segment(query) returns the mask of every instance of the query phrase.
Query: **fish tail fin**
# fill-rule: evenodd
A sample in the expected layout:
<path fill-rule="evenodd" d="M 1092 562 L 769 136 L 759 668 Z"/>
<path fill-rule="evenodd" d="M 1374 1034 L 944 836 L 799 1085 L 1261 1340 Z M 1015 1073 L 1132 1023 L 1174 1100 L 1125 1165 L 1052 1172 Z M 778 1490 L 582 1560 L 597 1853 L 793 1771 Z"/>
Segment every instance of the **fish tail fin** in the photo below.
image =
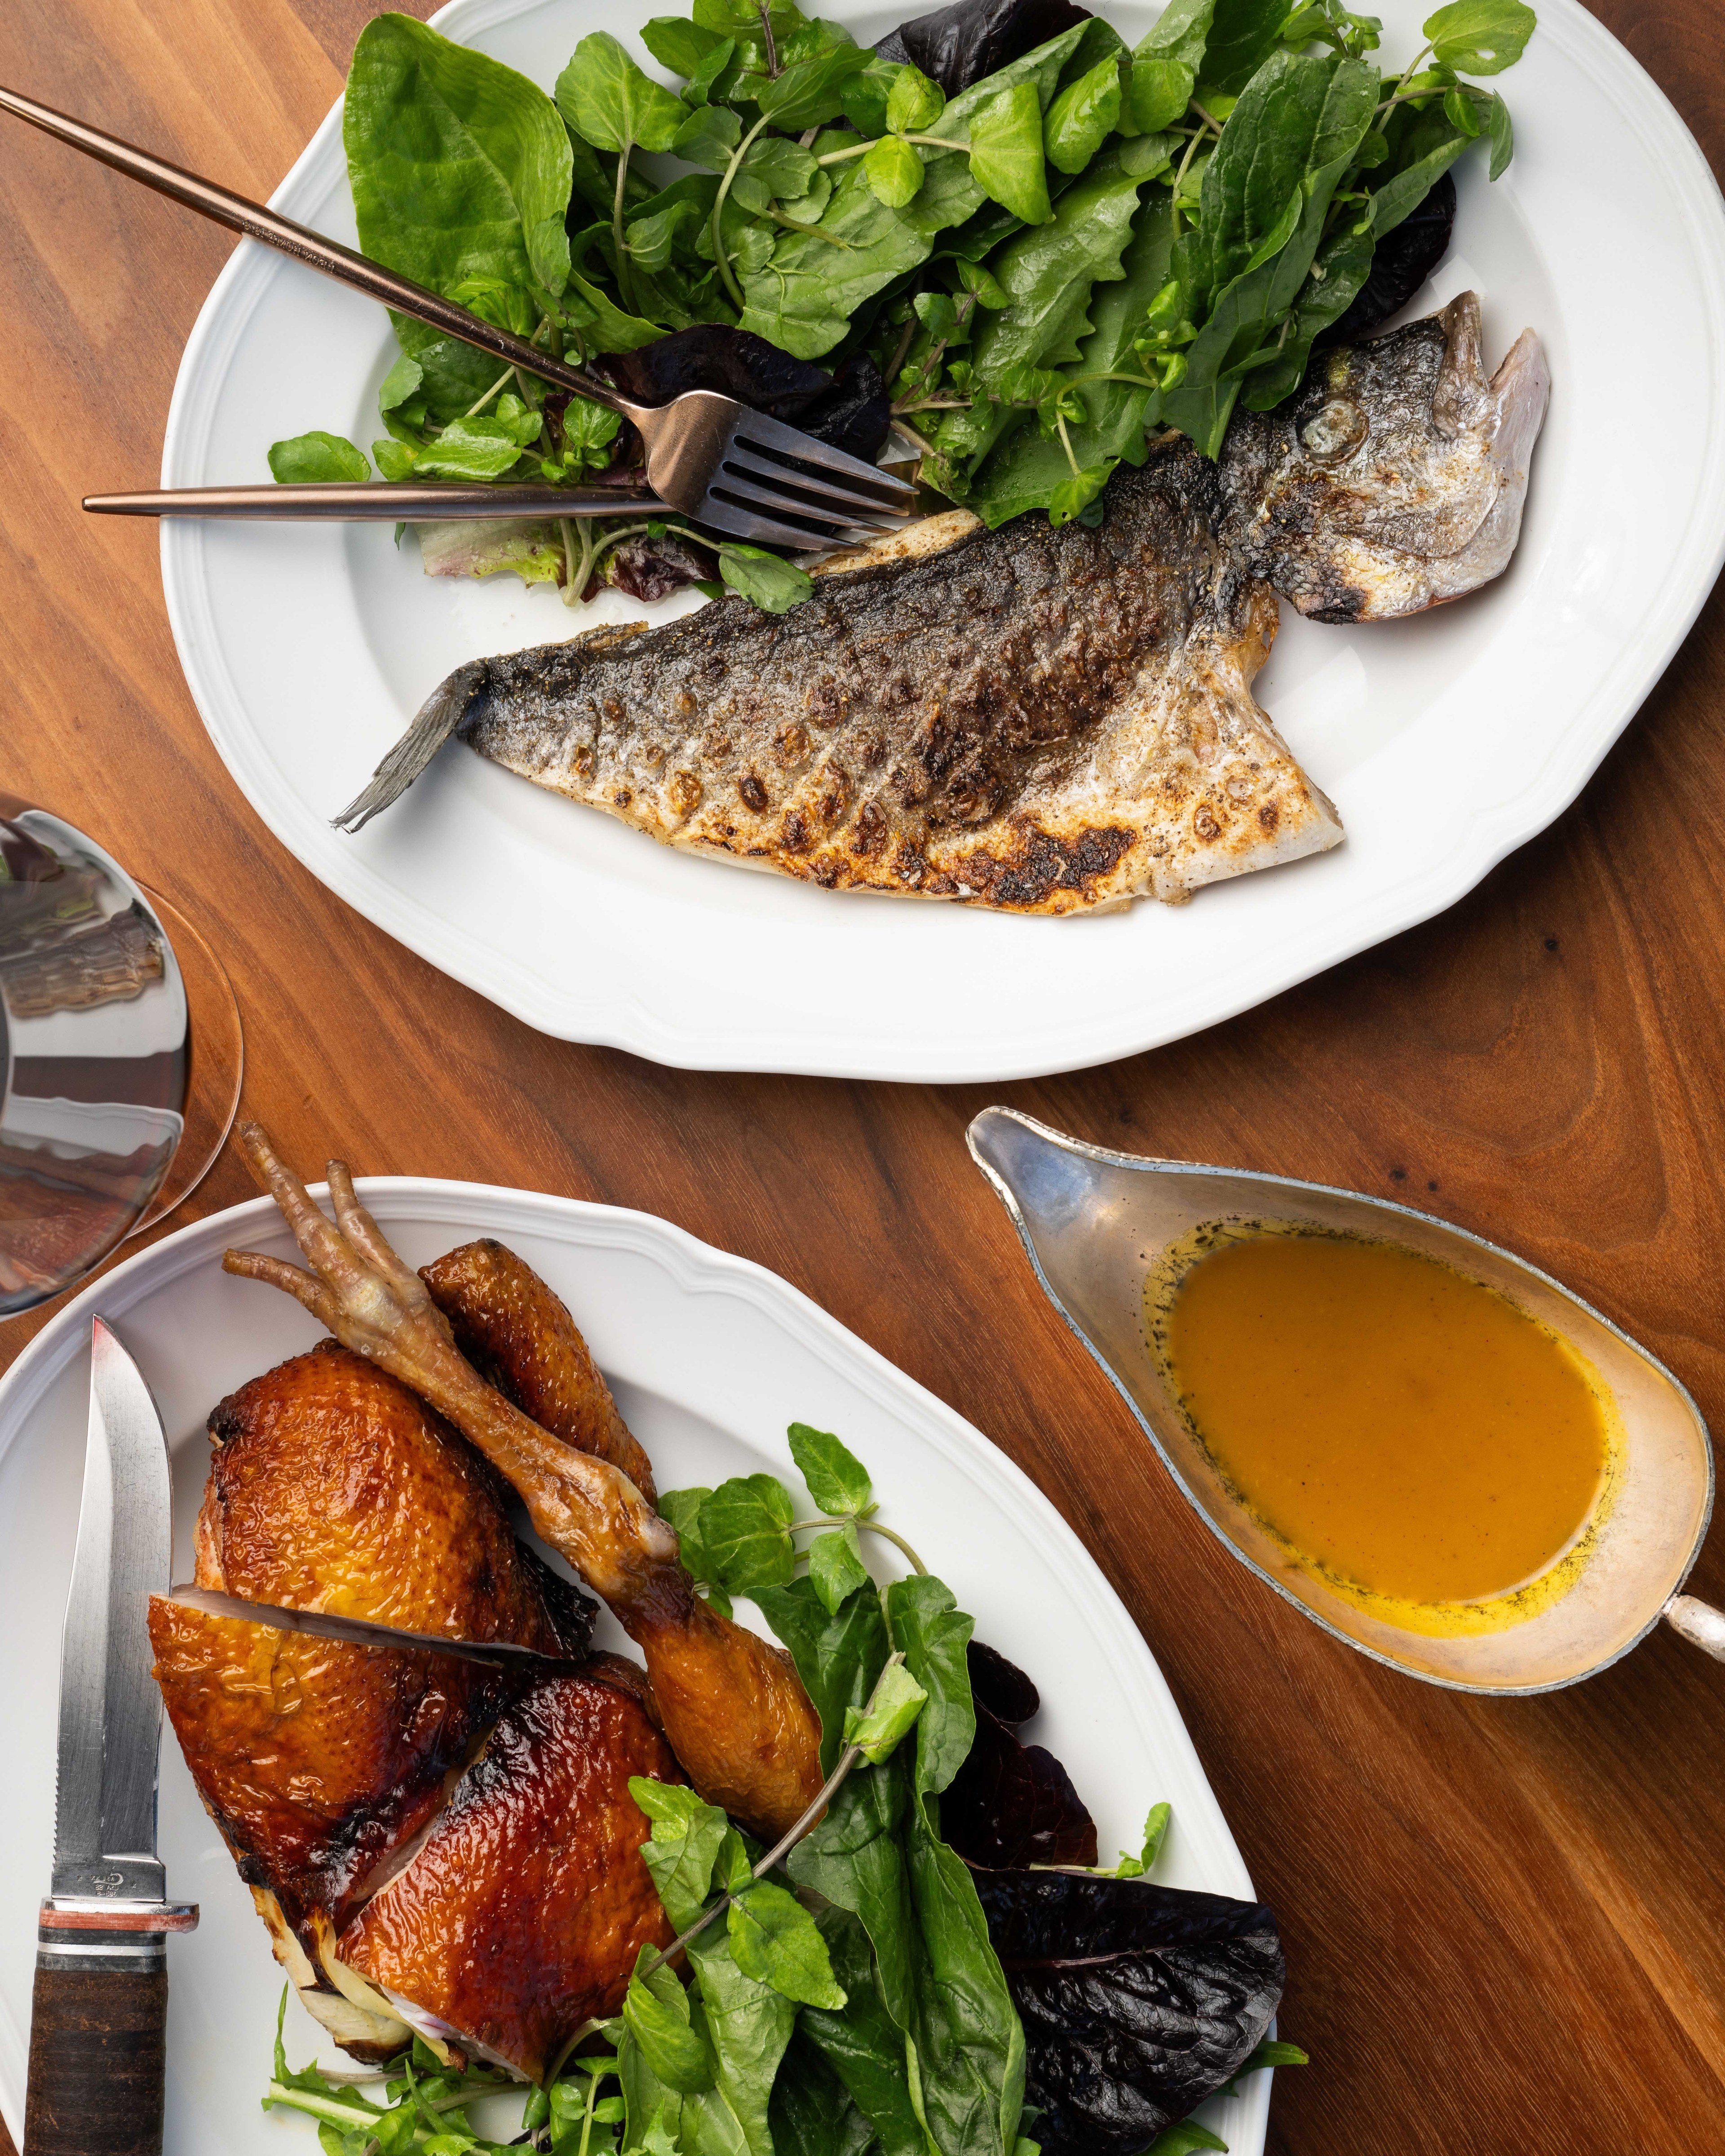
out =
<path fill-rule="evenodd" d="M 331 820 L 332 828 L 352 834 L 393 803 L 418 778 L 461 722 L 488 680 L 488 662 L 481 660 L 467 663 L 449 675 L 429 696 L 408 728 L 377 766 L 370 782 L 359 796 Z"/>

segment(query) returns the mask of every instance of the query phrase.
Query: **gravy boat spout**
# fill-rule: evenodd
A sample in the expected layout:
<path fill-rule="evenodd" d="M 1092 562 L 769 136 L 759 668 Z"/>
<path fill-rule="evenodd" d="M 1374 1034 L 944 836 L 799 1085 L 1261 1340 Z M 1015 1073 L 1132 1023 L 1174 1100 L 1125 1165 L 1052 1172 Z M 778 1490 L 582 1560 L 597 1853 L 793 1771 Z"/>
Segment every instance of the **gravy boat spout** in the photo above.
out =
<path fill-rule="evenodd" d="M 970 1152 L 1004 1203 L 1045 1291 L 1121 1391 L 1183 1494 L 1219 1540 L 1244 1564 L 1327 1630 L 1379 1661 L 1440 1686 L 1492 1693 L 1531 1693 L 1566 1686 L 1609 1666 L 1665 1617 L 1697 1646 L 1725 1661 L 1725 1614 L 1681 1592 L 1711 1517 L 1714 1471 L 1708 1430 L 1692 1398 L 1673 1375 L 1618 1327 L 1550 1277 L 1505 1250 L 1445 1222 L 1392 1203 L 1332 1188 L 1221 1168 L 1134 1156 L 1091 1146 L 1002 1107 L 978 1115 L 967 1132 Z M 1296 1559 L 1231 1489 L 1167 1381 L 1147 1322 L 1146 1291 L 1160 1290 L 1187 1239 L 1217 1223 L 1245 1229 L 1260 1221 L 1390 1242 L 1438 1260 L 1494 1290 L 1569 1342 L 1591 1364 L 1614 1398 L 1620 1427 L 1610 1502 L 1599 1507 L 1571 1585 L 1521 1621 L 1463 1635 L 1408 1630 L 1358 1605 Z"/>

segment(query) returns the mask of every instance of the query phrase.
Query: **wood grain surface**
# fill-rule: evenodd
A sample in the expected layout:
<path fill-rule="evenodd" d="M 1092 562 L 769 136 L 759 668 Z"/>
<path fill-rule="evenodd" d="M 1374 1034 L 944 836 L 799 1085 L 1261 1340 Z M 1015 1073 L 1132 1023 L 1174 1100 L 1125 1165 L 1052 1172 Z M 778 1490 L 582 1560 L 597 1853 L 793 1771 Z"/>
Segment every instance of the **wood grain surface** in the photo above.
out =
<path fill-rule="evenodd" d="M 151 480 L 179 352 L 230 240 L 33 132 L 0 121 L 1 785 L 69 814 L 219 939 L 248 1027 L 249 1102 L 307 1172 L 338 1147 L 360 1171 L 472 1178 L 643 1208 L 779 1271 L 990 1435 L 1047 1490 L 1097 1555 L 1161 1661 L 1259 1887 L 1281 1919 L 1291 1974 L 1281 2026 L 1314 2060 L 1276 2078 L 1271 2146 L 1282 2154 L 1725 2150 L 1725 1674 L 1666 1630 L 1604 1676 L 1546 1698 L 1488 1703 L 1420 1686 L 1348 1651 L 1248 1578 L 1189 1513 L 1111 1392 L 1035 1290 L 1004 1216 L 965 1155 L 966 1121 L 994 1098 L 1101 1142 L 1312 1178 L 1409 1199 L 1524 1252 L 1639 1335 L 1725 1420 L 1719 1254 L 1725 1246 L 1725 608 L 1717 594 L 1658 690 L 1574 808 L 1445 916 L 1204 1036 L 1105 1069 L 1035 1084 L 948 1090 L 681 1073 L 540 1038 L 370 928 L 284 854 L 227 779 L 183 685 L 164 617 L 153 529 L 80 516 L 82 493 Z M 0 79 L 260 197 L 270 192 L 337 94 L 367 0 L 65 0 L 0 11 Z M 1651 71 L 1725 172 L 1725 17 L 1716 0 L 1602 0 L 1597 10 Z M 231 1153 L 193 1203 L 205 1213 L 253 1194 Z M 1715 1534 L 1692 1591 L 1725 1602 L 1725 1539 Z M 34 1317 L 0 1327 L 0 1363 L 25 1345 Z"/>

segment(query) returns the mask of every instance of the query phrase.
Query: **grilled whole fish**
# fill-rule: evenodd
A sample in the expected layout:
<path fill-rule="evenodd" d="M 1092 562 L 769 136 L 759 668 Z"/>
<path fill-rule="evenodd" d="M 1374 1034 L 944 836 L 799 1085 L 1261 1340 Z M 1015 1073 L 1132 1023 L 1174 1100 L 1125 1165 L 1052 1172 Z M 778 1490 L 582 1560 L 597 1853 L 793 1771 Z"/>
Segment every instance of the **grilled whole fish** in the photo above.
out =
<path fill-rule="evenodd" d="M 410 785 L 452 733 L 491 761 L 683 850 L 838 888 L 952 899 L 1019 913 L 1062 915 L 1111 908 L 1147 895 L 1176 901 L 1206 883 L 1329 848 L 1343 835 L 1334 808 L 1303 773 L 1250 691 L 1276 630 L 1278 589 L 1318 620 L 1387 619 L 1460 595 L 1500 572 L 1512 553 L 1548 383 L 1538 340 L 1527 332 L 1491 382 L 1482 373 L 1478 301 L 1469 293 L 1436 316 L 1371 344 L 1323 353 L 1308 387 L 1285 413 L 1236 419 L 1216 465 L 1172 434 L 1113 478 L 1096 528 L 1024 516 L 993 531 L 960 510 L 821 565 L 814 598 L 778 617 L 731 598 L 657 629 L 631 624 L 465 665 L 444 681 L 339 824 L 356 830 Z"/>

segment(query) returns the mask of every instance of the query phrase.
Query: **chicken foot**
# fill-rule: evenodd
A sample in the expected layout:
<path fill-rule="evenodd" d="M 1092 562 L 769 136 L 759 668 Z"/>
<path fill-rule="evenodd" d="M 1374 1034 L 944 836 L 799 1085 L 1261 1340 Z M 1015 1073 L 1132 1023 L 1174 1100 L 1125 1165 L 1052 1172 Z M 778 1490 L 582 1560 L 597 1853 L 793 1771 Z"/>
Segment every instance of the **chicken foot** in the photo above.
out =
<path fill-rule="evenodd" d="M 402 1262 L 356 1194 L 347 1166 L 332 1160 L 326 1169 L 335 1223 L 322 1213 L 259 1124 L 244 1123 L 236 1136 L 258 1181 L 276 1200 L 311 1270 L 264 1254 L 228 1250 L 223 1270 L 271 1285 L 294 1296 L 343 1344 L 407 1383 L 459 1430 L 518 1491 L 536 1530 L 603 1599 L 643 1651 L 667 1738 L 698 1793 L 769 1839 L 795 1820 L 820 1787 L 819 1720 L 787 1656 L 712 1610 L 697 1594 L 680 1557 L 677 1537 L 621 1468 L 551 1435 L 482 1378 L 457 1348 L 449 1323 L 417 1274 Z"/>

